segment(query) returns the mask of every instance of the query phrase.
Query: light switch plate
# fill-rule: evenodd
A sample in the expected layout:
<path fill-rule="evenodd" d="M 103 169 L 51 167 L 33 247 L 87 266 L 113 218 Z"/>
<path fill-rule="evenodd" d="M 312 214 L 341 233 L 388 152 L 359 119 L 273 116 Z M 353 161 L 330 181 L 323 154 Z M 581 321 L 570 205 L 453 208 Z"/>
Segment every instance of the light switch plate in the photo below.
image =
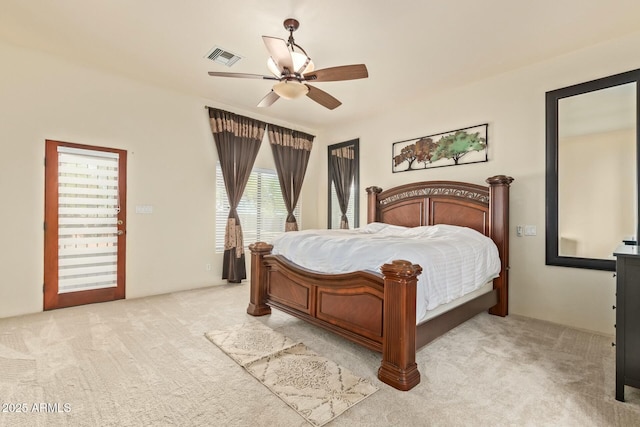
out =
<path fill-rule="evenodd" d="M 537 230 L 535 225 L 525 225 L 524 230 L 525 237 L 526 236 L 534 236 L 537 234 Z"/>
<path fill-rule="evenodd" d="M 136 205 L 135 210 L 136 214 L 152 214 L 153 212 L 153 206 L 151 205 Z"/>

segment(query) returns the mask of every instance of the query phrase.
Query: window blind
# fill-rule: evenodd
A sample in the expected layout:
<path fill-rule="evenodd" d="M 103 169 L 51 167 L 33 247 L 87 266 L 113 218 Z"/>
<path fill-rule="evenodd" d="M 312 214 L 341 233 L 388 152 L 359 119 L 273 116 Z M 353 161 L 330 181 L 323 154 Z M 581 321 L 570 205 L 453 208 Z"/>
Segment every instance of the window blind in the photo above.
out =
<path fill-rule="evenodd" d="M 254 168 L 252 171 L 243 195 L 237 209 L 243 232 L 243 237 L 245 249 L 250 244 L 260 241 L 271 242 L 274 237 L 284 232 L 287 212 L 282 195 L 276 171 L 268 169 Z M 216 168 L 216 252 L 224 252 L 224 241 L 225 229 L 230 208 L 219 162 Z M 294 211 L 300 229 L 301 228 L 300 201 Z"/>

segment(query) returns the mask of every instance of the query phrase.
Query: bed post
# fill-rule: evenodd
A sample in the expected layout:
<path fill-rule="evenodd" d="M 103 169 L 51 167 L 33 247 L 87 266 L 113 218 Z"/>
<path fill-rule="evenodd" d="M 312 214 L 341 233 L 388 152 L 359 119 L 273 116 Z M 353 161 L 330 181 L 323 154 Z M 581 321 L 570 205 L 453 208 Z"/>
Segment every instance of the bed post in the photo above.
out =
<path fill-rule="evenodd" d="M 498 303 L 488 311 L 492 314 L 502 316 L 508 315 L 508 281 L 509 259 L 509 187 L 514 178 L 503 175 L 498 175 L 489 178 L 485 181 L 489 184 L 489 196 L 490 200 L 489 211 L 490 220 L 489 225 L 489 235 L 497 245 L 501 262 L 501 267 L 500 276 L 494 280 L 494 289 L 498 289 Z"/>
<path fill-rule="evenodd" d="M 382 350 L 382 362 L 377 374 L 379 379 L 397 389 L 404 391 L 410 390 L 420 382 L 420 374 L 415 362 L 416 352 L 416 299 L 417 277 L 423 269 L 419 266 L 404 260 L 396 260 L 381 267 L 381 271 L 384 277 L 383 337 Z"/>
<path fill-rule="evenodd" d="M 269 255 L 274 246 L 264 242 L 258 242 L 249 245 L 251 256 L 251 269 L 250 292 L 250 301 L 247 309 L 247 313 L 254 316 L 259 316 L 266 315 L 271 313 L 271 309 L 266 303 L 266 295 L 267 273 L 263 260 L 264 256 Z"/>
<path fill-rule="evenodd" d="M 366 191 L 368 195 L 367 204 L 367 223 L 370 223 L 378 221 L 378 215 L 377 217 L 378 209 L 378 194 L 382 192 L 382 189 L 379 187 L 374 186 L 366 188 Z"/>

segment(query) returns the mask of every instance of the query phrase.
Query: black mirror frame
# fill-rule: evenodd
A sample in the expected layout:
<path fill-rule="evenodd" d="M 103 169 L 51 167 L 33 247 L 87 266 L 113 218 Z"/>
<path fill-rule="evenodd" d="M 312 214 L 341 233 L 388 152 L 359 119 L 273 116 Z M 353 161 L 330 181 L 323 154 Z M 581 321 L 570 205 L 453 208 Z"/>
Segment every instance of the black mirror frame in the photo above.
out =
<path fill-rule="evenodd" d="M 359 139 L 355 139 L 327 146 L 328 184 L 328 196 L 327 225 L 328 229 L 332 229 L 332 193 L 331 191 L 333 183 L 330 170 L 331 166 L 331 161 L 330 156 L 333 149 L 350 146 L 354 146 L 355 169 L 353 198 L 354 202 L 353 210 L 354 216 L 354 221 L 353 228 L 357 228 L 359 225 L 359 194 L 360 196 L 359 187 Z"/>
<path fill-rule="evenodd" d="M 640 165 L 640 69 L 638 69 L 555 90 L 546 93 L 546 265 L 560 266 L 611 271 L 615 271 L 616 264 L 615 260 L 591 258 L 569 257 L 559 255 L 558 230 L 558 103 L 560 99 L 620 85 L 636 82 L 636 191 L 640 193 L 640 174 L 638 170 Z M 640 224 L 640 209 L 636 207 L 636 224 Z M 616 248 L 611 248 L 612 253 Z"/>

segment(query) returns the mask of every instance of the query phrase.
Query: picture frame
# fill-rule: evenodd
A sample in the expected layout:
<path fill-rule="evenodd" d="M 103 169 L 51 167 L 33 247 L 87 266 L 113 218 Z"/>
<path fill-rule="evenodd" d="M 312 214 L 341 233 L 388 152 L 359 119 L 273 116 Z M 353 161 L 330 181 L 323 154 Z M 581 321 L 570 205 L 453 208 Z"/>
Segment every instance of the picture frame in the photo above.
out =
<path fill-rule="evenodd" d="M 392 172 L 394 173 L 428 169 L 442 167 L 476 163 L 488 161 L 488 123 L 478 125 L 393 143 L 392 148 Z"/>

